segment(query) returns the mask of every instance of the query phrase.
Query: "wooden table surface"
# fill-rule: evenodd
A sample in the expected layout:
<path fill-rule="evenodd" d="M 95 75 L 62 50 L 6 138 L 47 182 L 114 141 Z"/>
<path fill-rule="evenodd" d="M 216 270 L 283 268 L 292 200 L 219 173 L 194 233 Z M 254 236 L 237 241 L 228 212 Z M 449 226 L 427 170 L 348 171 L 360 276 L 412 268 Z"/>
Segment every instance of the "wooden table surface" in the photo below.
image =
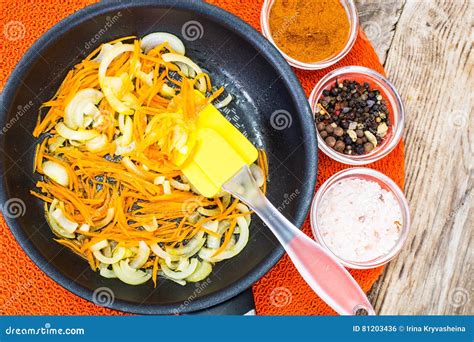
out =
<path fill-rule="evenodd" d="M 406 125 L 404 137 L 406 148 L 405 162 L 406 180 L 405 192 L 411 208 L 411 232 L 405 247 L 397 258 L 390 263 L 382 276 L 372 289 L 369 296 L 378 314 L 474 314 L 473 248 L 472 244 L 473 232 L 473 152 L 474 148 L 473 121 L 473 57 L 472 53 L 474 0 L 356 0 L 362 27 L 376 49 L 390 79 L 398 89 L 404 102 L 406 111 Z"/>

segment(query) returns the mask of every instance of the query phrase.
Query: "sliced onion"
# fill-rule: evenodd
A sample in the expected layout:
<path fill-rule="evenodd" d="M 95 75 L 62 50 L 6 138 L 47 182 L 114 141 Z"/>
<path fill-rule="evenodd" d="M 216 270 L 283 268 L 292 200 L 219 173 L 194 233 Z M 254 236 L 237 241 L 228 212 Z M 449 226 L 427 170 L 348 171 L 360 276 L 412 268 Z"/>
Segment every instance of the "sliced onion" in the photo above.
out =
<path fill-rule="evenodd" d="M 122 127 L 120 127 L 120 129 L 123 135 L 122 136 L 122 140 L 121 138 L 120 143 L 123 147 L 128 145 L 131 144 L 133 137 L 133 122 L 130 116 L 126 116 L 123 120 L 124 121 Z M 120 115 L 119 118 L 124 116 Z"/>
<path fill-rule="evenodd" d="M 121 142 L 123 137 L 124 136 L 121 136 L 116 139 L 115 138 L 115 142 L 116 148 L 114 154 L 119 156 L 122 155 L 130 154 L 135 148 L 136 147 L 136 143 L 134 141 L 128 145 L 124 146 L 123 147 Z"/>
<path fill-rule="evenodd" d="M 153 84 L 153 72 L 146 73 L 140 70 L 137 73 L 137 77 L 144 83 L 148 86 L 151 87 Z"/>
<path fill-rule="evenodd" d="M 117 57 L 122 54 L 126 52 L 134 52 L 134 46 L 130 44 L 122 44 L 120 45 L 115 45 L 108 51 L 104 55 L 100 64 L 98 72 L 99 76 L 99 82 L 104 95 L 111 106 L 115 110 L 120 113 L 129 115 L 133 113 L 129 106 L 123 103 L 116 95 L 117 92 L 116 85 L 111 84 L 111 78 L 106 77 L 106 73 L 109 66 L 112 61 Z"/>
<path fill-rule="evenodd" d="M 51 139 L 48 142 L 48 148 L 50 152 L 55 152 L 57 148 L 61 147 L 64 143 L 66 140 L 66 139 L 60 136 L 56 136 L 52 142 Z"/>
<path fill-rule="evenodd" d="M 242 203 L 238 203 L 236 207 L 236 210 L 240 213 L 249 213 L 250 211 L 250 209 L 246 205 Z M 251 216 L 252 215 L 248 214 L 244 216 L 248 224 L 249 226 L 251 221 Z"/>
<path fill-rule="evenodd" d="M 64 122 L 68 127 L 72 129 L 76 129 L 85 127 L 84 120 L 84 115 L 93 115 L 100 111 L 98 109 L 95 105 L 103 98 L 103 94 L 99 90 L 91 88 L 86 88 L 78 91 L 65 107 L 64 118 Z"/>
<path fill-rule="evenodd" d="M 115 209 L 114 208 L 110 208 L 107 210 L 107 214 L 105 218 L 97 222 L 95 222 L 95 230 L 100 229 L 104 227 L 110 223 L 114 217 L 115 213 Z"/>
<path fill-rule="evenodd" d="M 56 130 L 59 135 L 65 138 L 70 140 L 74 140 L 82 142 L 90 140 L 98 136 L 99 132 L 95 130 L 85 130 L 83 129 L 73 130 L 67 127 L 64 123 L 61 122 L 56 125 Z"/>
<path fill-rule="evenodd" d="M 181 271 L 173 271 L 162 261 L 160 261 L 160 265 L 162 270 L 164 274 L 170 278 L 180 280 L 184 279 L 192 274 L 196 269 L 198 265 L 198 260 L 197 258 L 193 258 L 190 262 L 188 267 L 185 269 Z"/>
<path fill-rule="evenodd" d="M 155 176 L 153 183 L 156 185 L 162 185 L 166 179 L 164 176 L 157 176 L 156 178 Z"/>
<path fill-rule="evenodd" d="M 209 262 L 205 261 L 201 262 L 200 261 L 196 269 L 191 275 L 184 279 L 187 281 L 192 282 L 197 282 L 202 280 L 206 278 L 210 274 L 212 270 L 212 266 Z"/>
<path fill-rule="evenodd" d="M 221 240 L 221 237 L 217 237 L 210 235 L 207 236 L 207 241 L 206 243 L 208 248 L 212 249 L 216 249 L 219 248 Z"/>
<path fill-rule="evenodd" d="M 167 62 L 178 62 L 183 63 L 190 67 L 192 69 L 198 74 L 202 73 L 202 69 L 195 63 L 192 60 L 185 56 L 173 53 L 167 53 L 162 55 L 162 59 Z M 202 93 L 206 92 L 207 87 L 205 79 L 202 77 L 198 80 L 197 87 Z"/>
<path fill-rule="evenodd" d="M 151 243 L 150 247 L 154 254 L 163 259 L 169 259 L 170 261 L 174 261 L 179 260 L 179 256 L 175 256 L 170 254 L 165 251 L 156 243 L 152 244 Z"/>
<path fill-rule="evenodd" d="M 119 247 L 114 250 L 113 255 L 112 257 L 107 257 L 99 250 L 93 252 L 93 255 L 101 262 L 105 264 L 114 264 L 123 259 L 126 255 L 126 249 L 123 247 Z"/>
<path fill-rule="evenodd" d="M 88 224 L 82 224 L 79 228 L 80 231 L 85 232 L 89 232 L 90 230 L 90 225 Z"/>
<path fill-rule="evenodd" d="M 211 262 L 217 262 L 222 260 L 231 258 L 240 253 L 246 245 L 248 241 L 249 235 L 249 231 L 247 221 L 242 217 L 237 217 L 237 223 L 240 229 L 239 238 L 235 245 L 232 246 L 221 252 L 217 255 L 213 256 L 217 250 L 208 248 L 202 248 L 199 252 L 199 257 L 204 260 Z"/>
<path fill-rule="evenodd" d="M 145 264 L 148 259 L 150 253 L 150 249 L 144 241 L 139 241 L 139 247 L 138 252 L 136 256 L 130 263 L 130 267 L 137 269 L 141 267 Z"/>
<path fill-rule="evenodd" d="M 217 109 L 220 109 L 224 107 L 225 107 L 230 104 L 233 98 L 231 94 L 228 94 L 225 99 L 224 99 L 213 106 Z"/>
<path fill-rule="evenodd" d="M 142 284 L 146 282 L 151 278 L 151 274 L 145 272 L 140 270 L 135 269 L 130 266 L 126 260 L 122 260 L 119 262 L 115 263 L 112 265 L 115 275 L 122 281 L 130 285 L 137 285 Z"/>
<path fill-rule="evenodd" d="M 103 59 L 104 55 L 110 51 L 114 46 L 120 45 L 124 44 L 122 42 L 118 42 L 114 44 L 113 45 L 108 43 L 103 44 L 99 53 L 92 61 L 100 63 Z"/>
<path fill-rule="evenodd" d="M 208 230 L 215 232 L 218 232 L 219 225 L 219 221 L 215 220 L 213 221 L 209 221 L 205 222 L 202 226 Z"/>
<path fill-rule="evenodd" d="M 168 85 L 169 84 L 164 83 L 161 88 L 160 91 L 160 95 L 164 96 L 165 97 L 172 97 L 176 94 L 176 90 Z"/>
<path fill-rule="evenodd" d="M 158 274 L 166 279 L 168 279 L 182 286 L 185 286 L 186 285 L 186 281 L 182 280 L 174 279 L 167 276 L 162 272 L 160 272 L 162 271 L 158 272 Z"/>
<path fill-rule="evenodd" d="M 145 53 L 147 53 L 154 48 L 159 45 L 167 42 L 173 51 L 184 56 L 185 52 L 185 47 L 182 41 L 176 36 L 169 33 L 163 32 L 156 32 L 147 35 L 142 38 L 141 43 L 141 47 Z"/>
<path fill-rule="evenodd" d="M 204 227 L 213 231 L 220 235 L 217 237 L 210 235 L 207 236 L 207 247 L 213 249 L 218 249 L 220 245 L 223 232 L 228 229 L 230 225 L 228 221 L 210 221 L 203 224 L 203 228 Z M 206 224 L 211 222 L 215 223 L 210 227 L 207 227 Z"/>
<path fill-rule="evenodd" d="M 166 180 L 163 183 L 163 190 L 164 194 L 170 194 L 172 193 L 171 190 L 170 182 Z"/>
<path fill-rule="evenodd" d="M 70 220 L 64 215 L 63 211 L 59 208 L 58 208 L 53 211 L 51 215 L 53 219 L 57 222 L 59 226 L 67 232 L 71 234 L 75 232 L 79 225 L 77 223 Z"/>
<path fill-rule="evenodd" d="M 191 76 L 190 75 L 189 70 L 190 72 L 190 68 L 185 64 L 180 62 L 175 62 L 175 63 L 179 68 L 183 74 L 187 77 Z"/>
<path fill-rule="evenodd" d="M 96 243 L 90 247 L 90 249 L 92 252 L 99 251 L 109 246 L 108 240 L 104 239 Z"/>
<path fill-rule="evenodd" d="M 220 213 L 220 209 L 218 208 L 211 209 L 207 209 L 203 207 L 199 207 L 197 210 L 199 213 L 200 214 L 204 216 L 208 216 L 209 217 L 218 215 Z"/>
<path fill-rule="evenodd" d="M 69 184 L 69 177 L 67 171 L 65 167 L 53 161 L 47 161 L 43 163 L 42 168 L 44 174 L 51 179 L 57 183 L 63 186 L 68 186 Z"/>
<path fill-rule="evenodd" d="M 99 270 L 100 275 L 106 278 L 117 278 L 117 277 L 114 271 L 109 269 L 108 270 L 108 265 L 102 264 L 99 267 L 100 272 Z"/>
<path fill-rule="evenodd" d="M 183 191 L 189 191 L 190 189 L 190 188 L 189 184 L 185 184 L 177 181 L 173 179 L 170 179 L 170 185 L 174 188 Z"/>
<path fill-rule="evenodd" d="M 76 235 L 74 233 L 70 233 L 68 232 L 60 226 L 58 224 L 52 216 L 52 211 L 53 213 L 56 207 L 56 205 L 60 202 L 56 199 L 54 199 L 50 206 L 49 210 L 47 211 L 46 212 L 46 219 L 53 233 L 62 238 L 75 238 Z"/>
<path fill-rule="evenodd" d="M 185 270 L 189 267 L 190 263 L 189 259 L 187 258 L 180 258 L 177 265 L 175 269 L 178 271 L 183 271 Z"/>
<path fill-rule="evenodd" d="M 103 79 L 106 75 L 106 70 L 107 72 L 108 67 L 113 60 L 120 55 L 126 52 L 133 52 L 135 47 L 131 44 L 116 44 L 111 48 L 103 52 L 105 52 L 100 64 L 98 72 L 99 76 L 99 79 Z"/>
<path fill-rule="evenodd" d="M 151 222 L 151 224 L 143 224 L 142 227 L 147 231 L 152 232 L 157 230 L 158 229 L 158 225 L 157 220 L 155 216 L 153 216 L 153 218 Z"/>
<path fill-rule="evenodd" d="M 107 135 L 103 134 L 100 134 L 100 135 L 86 142 L 85 147 L 91 152 L 97 152 L 103 149 L 107 144 L 108 140 Z"/>
<path fill-rule="evenodd" d="M 139 176 L 144 179 L 148 179 L 149 177 L 142 171 L 131 161 L 129 157 L 123 157 L 122 160 L 122 164 L 131 172 Z"/>
<path fill-rule="evenodd" d="M 176 256 L 190 256 L 193 254 L 189 254 L 193 251 L 200 246 L 204 244 L 205 240 L 203 231 L 200 231 L 188 242 L 186 246 L 182 246 L 177 248 L 166 247 L 166 251 L 169 254 Z"/>

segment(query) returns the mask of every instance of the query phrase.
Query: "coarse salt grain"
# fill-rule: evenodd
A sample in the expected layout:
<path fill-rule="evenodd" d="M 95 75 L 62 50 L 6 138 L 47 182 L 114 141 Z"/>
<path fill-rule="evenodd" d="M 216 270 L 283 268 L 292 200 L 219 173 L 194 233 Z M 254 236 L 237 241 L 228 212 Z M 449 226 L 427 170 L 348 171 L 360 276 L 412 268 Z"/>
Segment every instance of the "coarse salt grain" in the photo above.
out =
<path fill-rule="evenodd" d="M 387 254 L 395 245 L 400 237 L 401 232 L 402 216 L 401 209 L 396 199 L 392 193 L 383 189 L 377 182 L 354 178 L 341 180 L 334 184 L 323 197 L 317 215 L 318 228 L 325 243 L 330 250 L 341 259 L 354 262 L 364 262 L 372 260 Z"/>

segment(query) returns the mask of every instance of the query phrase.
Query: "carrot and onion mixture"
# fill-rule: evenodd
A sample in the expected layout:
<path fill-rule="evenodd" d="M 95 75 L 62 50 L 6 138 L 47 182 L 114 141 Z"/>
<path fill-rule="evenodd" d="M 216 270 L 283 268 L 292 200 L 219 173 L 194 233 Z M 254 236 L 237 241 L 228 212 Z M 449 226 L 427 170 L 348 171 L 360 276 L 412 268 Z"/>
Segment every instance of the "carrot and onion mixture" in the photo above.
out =
<path fill-rule="evenodd" d="M 181 284 L 200 281 L 210 274 L 214 263 L 233 257 L 242 251 L 249 239 L 250 212 L 247 206 L 224 192 L 213 198 L 205 198 L 198 193 L 182 174 L 181 167 L 194 150 L 196 119 L 200 111 L 223 93 L 224 89 L 212 87 L 210 78 L 198 65 L 185 55 L 185 46 L 176 36 L 158 31 L 140 39 L 125 37 L 102 45 L 72 69 L 67 75 L 52 99 L 42 105 L 38 122 L 33 133 L 40 141 L 37 146 L 34 171 L 44 176 L 32 193 L 44 201 L 46 218 L 58 242 L 87 260 L 91 268 L 107 278 L 117 278 L 128 284 L 137 285 L 152 279 L 156 285 L 158 274 Z M 251 169 L 260 186 L 264 188 L 267 171 L 266 156 L 262 150 L 257 165 L 252 165 Z M 233 98 L 228 95 L 219 105 L 224 106 Z"/>

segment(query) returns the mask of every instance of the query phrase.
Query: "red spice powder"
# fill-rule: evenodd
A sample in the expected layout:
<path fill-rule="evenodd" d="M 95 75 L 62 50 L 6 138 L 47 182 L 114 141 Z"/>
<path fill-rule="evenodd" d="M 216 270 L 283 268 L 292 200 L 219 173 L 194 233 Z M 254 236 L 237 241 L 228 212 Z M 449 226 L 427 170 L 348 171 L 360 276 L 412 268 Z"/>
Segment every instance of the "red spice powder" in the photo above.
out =
<path fill-rule="evenodd" d="M 349 19 L 344 8 L 339 0 L 275 0 L 270 12 L 269 24 L 272 37 L 276 45 L 287 55 L 299 61 L 309 63 L 323 61 L 339 53 L 345 46 L 349 38 L 350 30 L 350 26 Z"/>

